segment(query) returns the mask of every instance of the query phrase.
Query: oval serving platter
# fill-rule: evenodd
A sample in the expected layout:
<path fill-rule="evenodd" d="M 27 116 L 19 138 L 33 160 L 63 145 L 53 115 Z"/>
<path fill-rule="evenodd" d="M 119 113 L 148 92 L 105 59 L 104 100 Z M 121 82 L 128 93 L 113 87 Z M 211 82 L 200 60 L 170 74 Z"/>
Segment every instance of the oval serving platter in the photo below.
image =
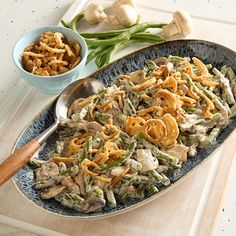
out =
<path fill-rule="evenodd" d="M 161 56 L 175 55 L 192 57 L 195 56 L 199 58 L 205 63 L 210 63 L 215 67 L 220 68 L 224 65 L 230 66 L 236 72 L 236 53 L 230 49 L 214 43 L 200 40 L 177 40 L 149 46 L 128 55 L 120 59 L 97 71 L 90 76 L 102 81 L 106 86 L 116 79 L 116 76 L 120 74 L 127 74 L 138 69 L 143 68 L 146 64 L 148 59 L 154 59 Z M 116 208 L 103 207 L 103 211 L 94 213 L 81 213 L 75 210 L 66 207 L 62 205 L 54 199 L 44 200 L 40 198 L 40 191 L 33 188 L 34 180 L 33 168 L 27 165 L 22 168 L 13 178 L 16 185 L 20 192 L 22 192 L 24 196 L 40 207 L 52 213 L 58 214 L 62 216 L 67 216 L 81 218 L 100 218 L 115 215 L 135 208 L 155 199 L 178 184 L 184 176 L 190 172 L 202 162 L 226 139 L 236 126 L 236 119 L 233 119 L 225 129 L 220 134 L 217 139 L 217 143 L 206 149 L 199 149 L 197 156 L 184 163 L 179 171 L 170 176 L 171 183 L 168 187 L 160 186 L 159 188 L 159 192 L 152 196 L 147 196 L 143 199 L 129 201 L 124 204 L 118 203 Z M 13 152 L 20 147 L 38 135 L 53 123 L 54 119 L 54 103 L 47 107 L 30 123 L 17 140 L 15 146 L 12 151 Z M 51 151 L 58 135 L 55 133 L 47 140 L 46 145 L 41 148 L 39 154 L 40 159 L 47 159 L 47 153 Z"/>

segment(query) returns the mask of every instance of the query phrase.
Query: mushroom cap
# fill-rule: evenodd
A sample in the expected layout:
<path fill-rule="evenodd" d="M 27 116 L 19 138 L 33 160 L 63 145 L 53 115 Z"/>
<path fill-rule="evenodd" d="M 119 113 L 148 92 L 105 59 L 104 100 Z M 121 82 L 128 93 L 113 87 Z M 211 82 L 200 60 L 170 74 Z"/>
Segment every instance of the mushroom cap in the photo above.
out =
<path fill-rule="evenodd" d="M 90 11 L 95 12 L 93 11 L 103 12 L 104 9 L 102 5 L 97 3 L 93 3 L 89 4 L 85 9 L 85 12 L 89 12 Z"/>
<path fill-rule="evenodd" d="M 136 0 L 115 0 L 113 4 L 113 7 L 116 8 L 121 5 L 125 5 L 123 4 L 128 5 L 129 5 L 134 8 L 136 8 Z"/>
<path fill-rule="evenodd" d="M 106 15 L 103 10 L 104 10 L 103 6 L 100 4 L 94 3 L 90 3 L 86 8 L 84 12 L 84 17 L 86 21 L 90 24 L 94 24 L 99 23 L 106 19 L 107 16 Z"/>
<path fill-rule="evenodd" d="M 188 12 L 187 12 L 183 10 L 179 10 L 179 11 L 174 12 L 173 16 L 173 20 L 179 32 L 183 34 L 183 35 L 187 35 L 188 34 L 192 31 L 193 25 L 192 19 Z"/>
<path fill-rule="evenodd" d="M 135 23 L 136 23 L 138 15 L 137 14 L 136 10 L 132 7 L 129 5 L 126 4 L 118 6 L 115 10 L 116 17 L 120 24 L 126 27 L 133 25 Z"/>

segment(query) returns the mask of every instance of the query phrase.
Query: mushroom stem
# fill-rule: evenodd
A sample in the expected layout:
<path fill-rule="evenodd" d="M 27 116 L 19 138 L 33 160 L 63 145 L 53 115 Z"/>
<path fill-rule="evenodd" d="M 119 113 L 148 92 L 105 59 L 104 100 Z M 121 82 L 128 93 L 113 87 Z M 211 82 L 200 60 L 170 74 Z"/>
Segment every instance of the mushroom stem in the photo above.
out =
<path fill-rule="evenodd" d="M 169 37 L 178 33 L 179 32 L 177 27 L 175 23 L 173 22 L 172 22 L 167 25 L 162 27 L 163 30 L 166 37 Z"/>
<path fill-rule="evenodd" d="M 178 33 L 183 35 L 185 36 L 189 34 L 192 30 L 193 25 L 191 16 L 190 16 L 188 12 L 181 10 L 182 11 L 177 11 L 173 13 L 173 18 L 172 22 L 162 28 L 165 36 L 169 37 Z"/>

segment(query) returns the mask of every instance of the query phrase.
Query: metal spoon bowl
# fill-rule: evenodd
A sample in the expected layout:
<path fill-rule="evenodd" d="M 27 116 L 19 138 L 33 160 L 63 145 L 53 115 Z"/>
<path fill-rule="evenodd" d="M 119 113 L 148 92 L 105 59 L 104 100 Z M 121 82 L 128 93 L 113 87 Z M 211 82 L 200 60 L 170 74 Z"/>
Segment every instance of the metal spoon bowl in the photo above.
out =
<path fill-rule="evenodd" d="M 92 78 L 85 78 L 87 79 L 78 80 L 74 82 L 64 89 L 57 99 L 57 102 L 55 108 L 55 122 L 48 128 L 38 136 L 23 146 L 7 158 L 0 166 L 0 186 L 6 182 L 10 178 L 28 162 L 33 155 L 39 148 L 47 139 L 58 127 L 60 123 L 60 120 L 67 118 L 69 109 L 73 102 L 79 98 L 84 98 L 88 97 L 93 94 L 97 93 L 100 89 L 104 87 L 101 82 Z"/>

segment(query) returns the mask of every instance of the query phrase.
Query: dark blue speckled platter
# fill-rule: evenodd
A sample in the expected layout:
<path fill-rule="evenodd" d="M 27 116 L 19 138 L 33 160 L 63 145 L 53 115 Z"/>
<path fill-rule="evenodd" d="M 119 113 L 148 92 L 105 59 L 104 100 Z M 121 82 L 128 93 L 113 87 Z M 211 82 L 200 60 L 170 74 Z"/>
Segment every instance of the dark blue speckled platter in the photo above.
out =
<path fill-rule="evenodd" d="M 177 40 L 150 46 L 135 52 L 114 62 L 107 66 L 99 70 L 90 76 L 103 81 L 105 85 L 109 84 L 120 74 L 127 74 L 133 71 L 145 67 L 147 59 L 154 59 L 161 56 L 175 55 L 192 57 L 195 56 L 207 63 L 211 63 L 215 67 L 220 68 L 224 65 L 230 66 L 236 73 L 236 53 L 229 49 L 217 44 L 205 41 L 197 40 Z M 40 191 L 36 190 L 32 187 L 34 182 L 33 169 L 26 165 L 14 176 L 14 180 L 19 190 L 29 199 L 34 203 L 39 206 L 50 212 L 65 216 L 69 216 L 81 218 L 89 218 L 110 216 L 139 206 L 157 197 L 179 182 L 179 180 L 204 160 L 226 139 L 236 126 L 236 118 L 221 132 L 217 140 L 217 144 L 207 149 L 199 150 L 197 157 L 189 159 L 183 166 L 179 172 L 171 176 L 170 177 L 172 183 L 168 188 L 160 187 L 160 192 L 153 196 L 147 196 L 142 200 L 128 202 L 125 204 L 118 204 L 116 209 L 104 208 L 103 212 L 84 214 L 63 206 L 53 199 L 47 200 L 42 200 L 40 197 Z M 54 119 L 54 104 L 51 104 L 39 114 L 23 132 L 17 141 L 17 142 L 13 151 L 17 149 L 38 135 L 53 123 Z M 38 158 L 47 159 L 47 153 L 52 149 L 58 134 L 53 134 L 48 140 L 46 144 L 41 150 Z"/>

